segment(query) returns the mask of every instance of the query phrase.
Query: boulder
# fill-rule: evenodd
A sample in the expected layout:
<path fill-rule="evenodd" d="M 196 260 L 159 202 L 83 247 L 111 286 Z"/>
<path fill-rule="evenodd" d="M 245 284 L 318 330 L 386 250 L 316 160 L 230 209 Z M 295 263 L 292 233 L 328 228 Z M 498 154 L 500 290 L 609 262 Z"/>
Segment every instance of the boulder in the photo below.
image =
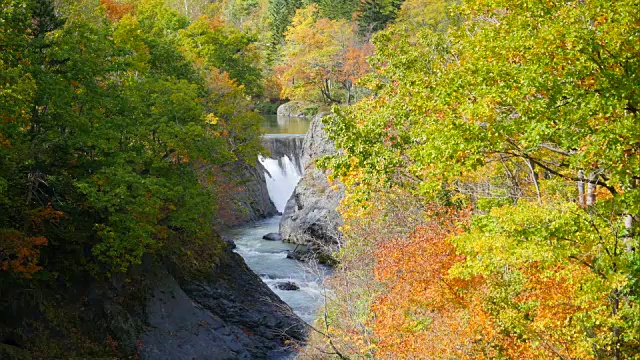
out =
<path fill-rule="evenodd" d="M 283 239 L 282 235 L 279 233 L 272 232 L 272 233 L 265 234 L 262 238 L 262 239 L 272 241 L 282 241 Z"/>
<path fill-rule="evenodd" d="M 305 246 L 305 250 L 295 250 L 287 252 L 287 254 L 286 258 L 299 261 L 305 262 L 309 260 L 313 255 Z"/>
<path fill-rule="evenodd" d="M 307 117 L 312 117 L 316 114 L 318 110 L 318 106 L 310 103 L 299 101 L 291 101 L 280 105 L 277 109 L 277 115 L 280 116 L 298 117 L 302 118 Z"/>
<path fill-rule="evenodd" d="M 288 291 L 295 291 L 300 289 L 299 285 L 291 281 L 288 281 L 284 282 L 279 282 L 275 284 L 275 287 L 278 289 Z"/>

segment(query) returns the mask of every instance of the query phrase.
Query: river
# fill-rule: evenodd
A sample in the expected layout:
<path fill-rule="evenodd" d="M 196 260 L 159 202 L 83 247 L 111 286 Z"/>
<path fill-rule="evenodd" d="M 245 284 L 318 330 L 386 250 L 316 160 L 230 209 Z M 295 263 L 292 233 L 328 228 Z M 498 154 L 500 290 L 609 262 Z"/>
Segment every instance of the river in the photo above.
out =
<path fill-rule="evenodd" d="M 306 322 L 310 323 L 314 321 L 323 300 L 322 281 L 328 275 L 330 270 L 325 266 L 306 263 L 287 258 L 287 253 L 294 250 L 297 245 L 276 241 L 262 240 L 263 235 L 270 233 L 277 233 L 279 229 L 280 216 L 276 216 L 230 230 L 226 235 L 234 241 L 237 247 L 235 251 L 242 256 L 249 267 L 260 276 L 263 281 Z M 299 166 L 294 166 L 296 155 L 292 154 L 275 159 L 261 157 L 260 161 L 267 170 L 267 184 L 270 196 L 279 211 L 283 211 L 287 200 L 292 193 L 301 175 Z M 266 116 L 262 128 L 267 133 L 266 137 L 281 137 L 282 141 L 296 140 L 294 134 L 299 134 L 298 138 L 308 130 L 310 120 L 287 117 Z M 292 282 L 298 286 L 299 290 L 280 290 L 278 284 Z M 299 149 L 299 147 L 287 147 L 293 149 Z"/>
<path fill-rule="evenodd" d="M 261 125 L 261 128 L 265 134 L 305 134 L 309 127 L 311 119 L 307 118 L 301 118 L 285 116 L 269 115 L 263 115 L 263 121 Z"/>

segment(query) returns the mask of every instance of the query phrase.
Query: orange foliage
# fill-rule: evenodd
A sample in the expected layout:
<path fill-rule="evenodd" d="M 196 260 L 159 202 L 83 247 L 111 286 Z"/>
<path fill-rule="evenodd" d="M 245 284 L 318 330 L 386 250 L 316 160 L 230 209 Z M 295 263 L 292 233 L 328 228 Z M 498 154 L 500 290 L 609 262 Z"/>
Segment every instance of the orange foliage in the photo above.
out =
<path fill-rule="evenodd" d="M 320 95 L 323 99 L 331 102 L 338 101 L 334 90 L 341 88 L 349 92 L 347 102 L 349 104 L 353 84 L 371 69 L 365 59 L 373 53 L 373 45 L 361 42 L 357 35 L 357 27 L 355 23 L 344 20 L 332 20 L 325 18 L 318 18 L 318 8 L 314 3 L 302 9 L 299 9 L 292 20 L 292 24 L 287 31 L 282 64 L 274 68 L 274 75 L 279 81 L 282 89 L 281 97 L 296 100 L 310 100 Z"/>
<path fill-rule="evenodd" d="M 346 79 L 348 79 L 355 83 L 363 76 L 371 71 L 371 67 L 367 61 L 367 58 L 373 55 L 374 47 L 372 43 L 364 43 L 362 46 L 352 45 L 347 49 L 342 69 L 340 69 Z"/>
<path fill-rule="evenodd" d="M 525 281 L 522 291 L 513 298 L 514 303 L 519 305 L 534 302 L 538 305 L 527 315 L 528 320 L 524 326 L 524 332 L 518 337 L 505 335 L 500 340 L 505 354 L 514 359 L 537 359 L 546 357 L 553 358 L 587 358 L 593 355 L 576 346 L 583 334 L 575 331 L 575 327 L 571 323 L 576 314 L 592 311 L 598 306 L 600 301 L 596 300 L 588 301 L 579 301 L 576 295 L 579 291 L 580 284 L 584 282 L 575 279 L 585 279 L 594 275 L 589 269 L 579 264 L 557 265 L 550 269 L 546 269 L 536 264 L 531 264 L 520 269 Z M 546 273 L 554 275 L 542 275 Z"/>
<path fill-rule="evenodd" d="M 372 307 L 372 320 L 376 346 L 376 358 L 389 359 L 441 359 L 445 358 L 468 359 L 504 358 L 517 359 L 562 358 L 590 358 L 589 350 L 578 345 L 582 333 L 575 330 L 578 316 L 592 311 L 605 303 L 607 299 L 593 299 L 587 302 L 580 294 L 580 285 L 584 279 L 595 276 L 586 267 L 572 263 L 548 265 L 529 263 L 501 274 L 493 274 L 486 277 L 477 276 L 467 279 L 451 276 L 449 270 L 465 261 L 448 239 L 461 231 L 455 222 L 463 221 L 469 216 L 455 211 L 433 208 L 439 212 L 426 224 L 418 228 L 411 236 L 379 243 L 376 254 L 375 277 L 384 288 L 376 298 Z M 518 274 L 522 280 L 521 286 L 504 296 L 504 277 L 507 273 Z"/>
<path fill-rule="evenodd" d="M 380 244 L 376 256 L 375 277 L 387 288 L 377 298 L 372 308 L 375 317 L 373 327 L 377 340 L 377 357 L 388 359 L 421 358 L 474 358 L 482 355 L 474 351 L 474 342 L 493 335 L 488 325 L 488 318 L 470 295 L 482 286 L 481 279 L 453 279 L 448 276 L 449 269 L 455 264 L 464 260 L 446 238 L 459 231 L 455 223 L 467 215 L 436 208 L 440 214 L 435 213 L 431 221 L 417 229 L 412 236 L 405 239 L 397 239 Z"/>
<path fill-rule="evenodd" d="M 37 265 L 40 253 L 39 247 L 47 244 L 48 240 L 44 237 L 27 237 L 18 231 L 14 230 L 0 230 L 0 270 L 14 272 L 28 278 L 34 273 L 42 269 L 42 267 Z"/>
<path fill-rule="evenodd" d="M 230 78 L 228 72 L 224 71 L 212 66 L 209 66 L 206 77 L 207 86 L 213 93 L 222 96 L 235 91 L 242 85 L 238 84 L 236 80 Z"/>
<path fill-rule="evenodd" d="M 121 19 L 124 15 L 133 13 L 134 9 L 133 5 L 128 3 L 124 3 L 116 0 L 100 0 L 101 6 L 105 11 L 105 15 L 110 21 L 115 22 Z"/>
<path fill-rule="evenodd" d="M 0 229 L 0 270 L 10 272 L 16 273 L 24 277 L 29 278 L 36 272 L 42 269 L 38 264 L 41 246 L 47 245 L 48 239 L 43 236 L 28 236 L 22 232 L 14 229 Z M 31 230 L 38 232 L 44 231 L 46 224 L 59 221 L 64 215 L 61 211 L 54 210 L 50 204 L 49 206 L 42 208 L 38 208 L 32 211 L 27 222 Z"/>

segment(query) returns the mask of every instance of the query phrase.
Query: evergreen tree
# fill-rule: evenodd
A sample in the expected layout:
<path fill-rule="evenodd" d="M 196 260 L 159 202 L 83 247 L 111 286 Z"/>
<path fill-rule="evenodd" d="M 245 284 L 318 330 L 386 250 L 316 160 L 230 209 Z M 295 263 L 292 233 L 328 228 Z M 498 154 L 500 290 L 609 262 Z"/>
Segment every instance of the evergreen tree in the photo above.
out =
<path fill-rule="evenodd" d="M 269 0 L 268 12 L 271 19 L 272 39 L 271 47 L 274 49 L 280 45 L 284 38 L 284 34 L 286 30 L 291 24 L 291 20 L 298 9 L 302 7 L 303 3 L 302 0 Z"/>
<path fill-rule="evenodd" d="M 393 22 L 404 0 L 364 0 L 359 7 L 357 19 L 359 24 L 359 30 L 362 36 L 368 37 L 376 32 L 385 28 L 388 23 Z"/>
<path fill-rule="evenodd" d="M 332 20 L 338 20 L 340 19 L 351 20 L 354 12 L 357 11 L 360 4 L 360 0 L 317 0 L 319 11 L 321 16 L 326 17 Z"/>

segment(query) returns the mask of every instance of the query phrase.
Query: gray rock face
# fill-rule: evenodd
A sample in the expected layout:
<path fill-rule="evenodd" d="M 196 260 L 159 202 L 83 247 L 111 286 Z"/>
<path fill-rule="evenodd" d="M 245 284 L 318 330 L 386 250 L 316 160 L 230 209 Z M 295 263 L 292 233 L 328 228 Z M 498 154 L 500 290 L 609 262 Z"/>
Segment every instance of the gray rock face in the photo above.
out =
<path fill-rule="evenodd" d="M 277 115 L 280 116 L 298 117 L 302 118 L 307 117 L 313 117 L 313 115 L 308 115 L 309 109 L 314 107 L 317 112 L 318 106 L 312 104 L 299 101 L 290 101 L 279 106 L 277 110 Z"/>
<path fill-rule="evenodd" d="M 319 114 L 312 121 L 309 129 L 304 139 L 301 160 L 304 167 L 304 174 L 287 203 L 280 224 L 280 231 L 285 241 L 300 244 L 309 244 L 312 249 L 317 251 L 327 247 L 333 247 L 340 242 L 341 236 L 338 227 L 342 225 L 342 218 L 336 210 L 344 194 L 344 189 L 341 184 L 337 184 L 337 188 L 328 183 L 326 171 L 317 168 L 313 159 L 326 155 L 335 154 L 337 151 L 333 143 L 325 135 L 321 119 L 324 114 Z"/>
<path fill-rule="evenodd" d="M 91 277 L 75 278 L 71 286 L 61 282 L 44 290 L 37 289 L 39 296 L 11 289 L 10 295 L 2 298 L 5 304 L 15 300 L 15 306 L 0 307 L 0 359 L 16 360 L 41 359 L 43 355 L 53 359 L 138 358 L 147 360 L 220 359 L 285 359 L 292 353 L 285 341 L 302 342 L 304 335 L 304 323 L 292 312 L 291 308 L 279 299 L 260 278 L 249 269 L 241 256 L 226 248 L 209 274 L 194 278 L 180 272 L 180 265 L 145 255 L 141 264 L 136 266 L 127 274 L 113 273 L 110 279 L 96 279 Z M 41 311 L 45 307 L 63 321 L 50 322 Z"/>
<path fill-rule="evenodd" d="M 246 265 L 240 256 L 229 251 L 208 277 L 200 280 L 184 280 L 178 281 L 166 272 L 159 270 L 153 275 L 158 283 L 148 301 L 146 311 L 150 328 L 140 338 L 142 346 L 139 350 L 140 359 L 158 360 L 171 359 L 280 359 L 288 353 L 284 342 L 288 340 L 298 341 L 304 338 L 303 323 L 284 302 L 279 299 Z"/>
<path fill-rule="evenodd" d="M 176 359 L 183 358 L 187 359 L 198 358 L 223 359 L 250 359 L 248 352 L 244 348 L 243 343 L 249 342 L 244 333 L 237 333 L 234 328 L 227 326 L 221 319 L 190 299 L 180 287 L 174 278 L 166 273 L 158 277 L 163 279 L 162 283 L 153 291 L 146 310 L 151 330 L 143 334 L 140 338 L 142 345 L 139 354 L 141 359 Z"/>
<path fill-rule="evenodd" d="M 278 212 L 269 196 L 266 184 L 264 168 L 258 161 L 254 166 L 241 161 L 237 162 L 229 166 L 217 170 L 217 174 L 216 185 L 225 192 L 225 196 L 221 196 L 218 205 L 216 220 L 219 227 L 228 227 L 276 215 Z"/>

